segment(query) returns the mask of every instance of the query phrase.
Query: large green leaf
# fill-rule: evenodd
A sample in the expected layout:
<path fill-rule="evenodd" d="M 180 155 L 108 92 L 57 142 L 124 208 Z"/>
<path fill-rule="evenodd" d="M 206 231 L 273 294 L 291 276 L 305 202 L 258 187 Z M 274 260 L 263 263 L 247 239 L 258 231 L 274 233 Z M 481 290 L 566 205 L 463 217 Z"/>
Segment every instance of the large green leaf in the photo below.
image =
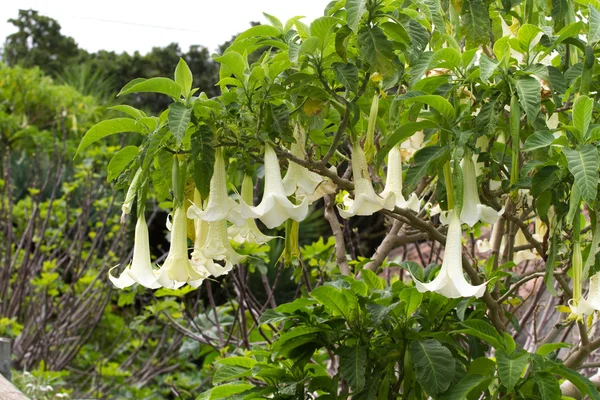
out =
<path fill-rule="evenodd" d="M 596 197 L 598 180 L 598 152 L 595 146 L 588 144 L 581 147 L 580 151 L 567 148 L 562 148 L 568 163 L 568 169 L 575 178 L 575 182 L 578 186 L 580 190 L 582 198 L 589 204 L 593 204 Z"/>
<path fill-rule="evenodd" d="M 197 188 L 202 198 L 207 199 L 209 194 L 210 182 L 213 174 L 215 157 L 215 151 L 212 145 L 213 139 L 213 134 L 209 127 L 205 125 L 201 125 L 198 130 L 191 135 L 191 144 L 192 156 L 194 160 L 194 173 L 193 177 Z"/>
<path fill-rule="evenodd" d="M 229 383 L 231 384 L 222 385 L 209 390 L 203 393 L 196 397 L 196 400 L 212 400 L 231 399 L 235 395 L 248 391 L 254 387 L 253 385 L 245 383 Z"/>
<path fill-rule="evenodd" d="M 540 93 L 541 87 L 538 81 L 534 78 L 530 76 L 521 76 L 516 81 L 516 88 L 518 97 L 521 104 L 526 113 L 529 124 L 534 122 L 540 110 Z"/>
<path fill-rule="evenodd" d="M 366 0 L 346 0 L 346 22 L 349 27 L 356 33 L 358 30 L 358 26 L 361 19 L 365 12 L 367 11 L 366 6 Z"/>
<path fill-rule="evenodd" d="M 310 26 L 310 30 L 311 36 L 317 37 L 321 40 L 322 44 L 326 45 L 329 39 L 333 32 L 335 27 L 335 26 L 341 21 L 337 18 L 325 16 L 316 19 L 312 22 Z"/>
<path fill-rule="evenodd" d="M 137 123 L 136 120 L 129 118 L 114 118 L 116 119 L 105 120 L 98 123 L 89 129 L 84 136 L 81 141 L 76 152 L 76 155 L 95 142 L 105 137 L 119 133 L 131 132 L 144 133 L 142 125 Z"/>
<path fill-rule="evenodd" d="M 219 57 L 212 58 L 217 62 L 227 67 L 236 78 L 242 82 L 246 81 L 245 77 L 245 73 L 246 64 L 244 59 L 241 54 L 234 51 L 230 51 Z"/>
<path fill-rule="evenodd" d="M 453 121 L 455 113 L 454 107 L 450 103 L 450 102 L 443 97 L 438 95 L 418 95 L 416 96 L 406 97 L 404 98 L 407 105 L 409 105 L 415 102 L 420 102 L 426 104 L 431 107 L 435 109 L 445 118 L 449 121 Z"/>
<path fill-rule="evenodd" d="M 340 83 L 348 90 L 355 93 L 358 89 L 358 68 L 353 64 L 338 63 L 334 63 L 332 66 L 335 72 L 337 78 Z"/>
<path fill-rule="evenodd" d="M 414 164 L 408 169 L 405 182 L 406 191 L 412 191 L 421 178 L 427 175 L 428 171 L 435 165 L 439 165 L 449 159 L 450 155 L 450 149 L 446 146 L 442 147 L 438 146 L 430 146 L 421 149 L 414 154 Z"/>
<path fill-rule="evenodd" d="M 180 103 L 173 103 L 169 106 L 168 123 L 171 130 L 179 146 L 182 142 L 191 119 L 191 115 L 192 109 L 186 107 Z"/>
<path fill-rule="evenodd" d="M 579 96 L 575 101 L 573 105 L 573 124 L 575 128 L 576 132 L 575 132 L 580 142 L 583 142 L 584 137 L 585 137 L 590 125 L 593 111 L 594 100 L 585 95 L 583 96 Z"/>
<path fill-rule="evenodd" d="M 354 313 L 358 307 L 358 303 L 356 297 L 353 293 L 346 290 L 340 290 L 332 286 L 323 285 L 313 290 L 310 295 L 313 298 L 325 306 L 332 315 L 337 316 L 342 316 L 347 320 L 351 320 Z"/>
<path fill-rule="evenodd" d="M 365 27 L 360 31 L 358 38 L 359 49 L 361 54 L 365 60 L 371 67 L 371 71 L 375 72 L 379 72 L 385 75 L 394 71 L 394 66 L 392 59 L 396 57 L 393 51 L 392 42 L 388 40 L 383 31 L 377 26 Z"/>
<path fill-rule="evenodd" d="M 543 130 L 541 131 L 537 131 L 535 132 L 527 138 L 523 146 L 523 151 L 527 152 L 532 151 L 536 149 L 543 148 L 549 146 L 555 139 L 554 135 L 548 131 Z"/>
<path fill-rule="evenodd" d="M 431 128 L 435 128 L 438 126 L 434 122 L 427 120 L 416 122 L 411 122 L 404 124 L 397 128 L 391 136 L 386 140 L 385 144 L 377 154 L 377 160 L 378 164 L 381 164 L 383 160 L 389 152 L 393 147 L 407 139 L 411 136 L 416 132 Z"/>
<path fill-rule="evenodd" d="M 600 12 L 590 4 L 589 7 L 589 24 L 588 43 L 593 44 L 600 40 Z"/>
<path fill-rule="evenodd" d="M 248 29 L 237 36 L 234 42 L 239 42 L 245 39 L 252 37 L 264 37 L 262 36 L 271 37 L 277 37 L 281 34 L 280 30 L 276 27 L 269 25 L 258 25 Z"/>
<path fill-rule="evenodd" d="M 537 372 L 534 376 L 534 382 L 536 383 L 542 399 L 545 400 L 560 400 L 562 396 L 560 386 L 558 381 L 555 376 L 548 372 Z"/>
<path fill-rule="evenodd" d="M 548 372 L 557 374 L 570 381 L 582 394 L 587 395 L 594 400 L 600 400 L 600 393 L 596 387 L 588 378 L 573 370 L 572 370 L 561 364 L 555 364 Z"/>
<path fill-rule="evenodd" d="M 464 333 L 478 338 L 486 342 L 492 346 L 497 349 L 503 348 L 503 339 L 498 333 L 493 326 L 486 322 L 482 320 L 476 319 L 471 319 L 473 320 L 468 320 L 461 323 L 466 329 L 462 329 L 454 332 L 457 333 Z"/>
<path fill-rule="evenodd" d="M 428 340 L 414 341 L 409 345 L 409 350 L 418 381 L 429 395 L 435 395 L 443 392 L 449 388 L 455 373 L 455 360 L 450 350 L 440 344 L 437 340 L 430 339 Z"/>
<path fill-rule="evenodd" d="M 107 180 L 111 181 L 119 176 L 123 170 L 139 153 L 139 148 L 136 146 L 126 146 L 119 150 L 112 158 L 109 163 L 107 168 L 108 174 Z"/>
<path fill-rule="evenodd" d="M 483 0 L 465 0 L 462 4 L 462 17 L 463 27 L 467 40 L 468 48 L 473 48 L 481 45 L 485 45 L 490 41 L 491 25 L 487 2 Z"/>
<path fill-rule="evenodd" d="M 511 392 L 518 382 L 525 368 L 529 362 L 529 355 L 525 353 L 517 355 L 508 355 L 503 351 L 497 348 L 496 353 L 496 357 L 498 369 L 498 374 L 503 385 Z"/>
<path fill-rule="evenodd" d="M 125 94 L 149 92 L 152 93 L 158 93 L 167 95 L 176 100 L 180 99 L 181 95 L 181 87 L 174 81 L 168 78 L 160 77 L 154 77 L 156 78 L 144 79 L 138 78 L 125 85 L 117 96 L 120 96 Z"/>
<path fill-rule="evenodd" d="M 365 346 L 358 344 L 351 347 L 344 347 L 340 349 L 340 367 L 341 373 L 344 378 L 349 384 L 354 391 L 360 391 L 364 386 L 365 382 L 366 366 L 367 356 Z"/>
<path fill-rule="evenodd" d="M 193 79 L 192 73 L 189 67 L 182 57 L 179 62 L 175 70 L 175 81 L 181 88 L 181 92 L 183 96 L 187 96 L 190 92 L 192 87 Z"/>
<path fill-rule="evenodd" d="M 532 41 L 536 38 L 541 31 L 541 29 L 537 26 L 529 24 L 523 24 L 519 29 L 517 36 L 518 42 L 520 47 L 523 52 L 528 52 L 530 49 Z"/>
<path fill-rule="evenodd" d="M 486 83 L 493 74 L 498 66 L 498 61 L 491 59 L 484 54 L 482 54 L 479 61 L 480 69 L 480 79 Z"/>
<path fill-rule="evenodd" d="M 486 378 L 480 375 L 466 375 L 457 383 L 453 385 L 442 395 L 441 400 L 466 400 L 468 395 L 478 386 L 488 378 Z"/>

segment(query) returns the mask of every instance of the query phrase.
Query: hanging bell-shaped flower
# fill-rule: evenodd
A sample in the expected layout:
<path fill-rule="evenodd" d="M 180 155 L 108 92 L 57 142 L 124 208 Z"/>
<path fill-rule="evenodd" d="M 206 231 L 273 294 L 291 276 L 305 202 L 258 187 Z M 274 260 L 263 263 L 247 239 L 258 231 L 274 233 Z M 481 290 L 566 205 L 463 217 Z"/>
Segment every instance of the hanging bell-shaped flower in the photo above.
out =
<path fill-rule="evenodd" d="M 203 245 L 198 254 L 192 257 L 198 260 L 198 264 L 203 266 L 211 275 L 217 277 L 225 274 L 232 270 L 233 266 L 245 260 L 247 256 L 241 255 L 234 250 L 229 242 L 227 231 L 227 220 L 221 220 L 208 223 L 208 231 Z"/>
<path fill-rule="evenodd" d="M 572 312 L 575 316 L 590 315 L 595 311 L 600 311 L 600 273 L 595 273 L 589 280 L 589 290 L 588 294 L 586 298 L 581 297 L 575 306 L 574 301 L 570 301 L 569 304 Z"/>
<path fill-rule="evenodd" d="M 165 288 L 175 289 L 180 287 L 189 282 L 193 287 L 207 277 L 202 269 L 197 269 L 192 266 L 188 257 L 187 234 L 187 219 L 185 210 L 182 206 L 175 209 L 173 216 L 171 236 L 171 242 L 169 252 L 164 263 L 157 273 L 158 275 L 158 282 Z"/>
<path fill-rule="evenodd" d="M 153 269 L 151 259 L 149 243 L 148 227 L 147 226 L 143 212 L 138 218 L 135 229 L 133 256 L 131 263 L 127 266 L 118 278 L 113 276 L 112 271 L 119 266 L 116 266 L 109 271 L 109 277 L 111 281 L 117 288 L 122 289 L 130 286 L 136 283 L 151 289 L 155 289 L 161 286 L 157 281 L 157 277 Z"/>
<path fill-rule="evenodd" d="M 343 198 L 343 206 L 338 203 L 338 209 L 341 216 L 346 219 L 356 215 L 368 216 L 383 209 L 390 210 L 394 209 L 396 202 L 395 194 L 391 192 L 387 193 L 385 198 L 376 194 L 370 177 L 366 160 L 365 154 L 357 140 L 353 145 L 352 158 L 351 162 L 354 181 L 354 200 L 347 195 Z"/>
<path fill-rule="evenodd" d="M 415 212 L 418 212 L 420 207 L 420 201 L 418 197 L 415 193 L 412 192 L 407 202 L 402 193 L 403 186 L 402 175 L 402 159 L 399 146 L 394 146 L 390 151 L 388 155 L 388 166 L 385 187 L 383 191 L 380 195 L 383 198 L 387 198 L 391 192 L 395 195 L 396 207 L 410 209 Z"/>
<path fill-rule="evenodd" d="M 238 243 L 246 243 L 263 244 L 276 237 L 266 235 L 261 232 L 257 226 L 255 220 L 251 218 L 247 218 L 242 226 L 237 226 L 233 225 L 228 228 L 228 236 L 234 241 Z M 242 201 L 249 205 L 253 205 L 253 194 L 254 190 L 251 176 L 245 175 L 242 183 L 241 196 Z"/>
<path fill-rule="evenodd" d="M 463 203 L 460 218 L 462 222 L 467 224 L 471 227 L 480 221 L 490 224 L 494 224 L 502 214 L 503 210 L 499 212 L 488 206 L 481 204 L 479 198 L 475 166 L 471 157 L 467 156 L 462 160 L 461 164 L 463 175 Z"/>
<path fill-rule="evenodd" d="M 258 218 L 270 229 L 274 228 L 280 225 L 289 218 L 298 221 L 302 221 L 308 213 L 308 201 L 304 197 L 299 205 L 295 205 L 290 201 L 286 195 L 281 176 L 281 173 L 278 160 L 275 152 L 269 144 L 265 144 L 265 181 L 263 197 L 259 205 L 254 207 L 246 204 L 243 200 L 240 202 L 241 214 L 243 218 Z"/>
<path fill-rule="evenodd" d="M 413 279 L 419 292 L 425 292 L 430 291 L 435 292 L 449 298 L 472 297 L 482 297 L 486 289 L 486 283 L 480 285 L 474 286 L 467 282 L 464 276 L 462 265 L 462 234 L 460 218 L 456 212 L 451 211 L 449 216 L 450 222 L 448 230 L 443 262 L 440 270 L 437 276 L 432 282 L 426 283 L 422 283 L 413 276 Z"/>
<path fill-rule="evenodd" d="M 323 177 L 292 161 L 290 161 L 285 177 L 283 179 L 283 185 L 287 196 L 294 194 L 299 198 L 312 195 L 316 189 L 323 181 Z M 291 145 L 291 153 L 299 159 L 306 160 L 305 139 L 304 131 L 300 126 L 296 125 L 294 132 L 294 137 L 296 142 Z"/>
<path fill-rule="evenodd" d="M 236 224 L 243 224 L 244 221 L 239 214 L 236 201 L 229 197 L 227 193 L 227 176 L 225 166 L 223 151 L 223 147 L 217 147 L 215 154 L 214 172 L 211 179 L 208 203 L 204 210 L 198 204 L 193 204 L 188 208 L 187 215 L 189 219 L 201 219 L 205 221 L 214 221 L 226 219 Z"/>

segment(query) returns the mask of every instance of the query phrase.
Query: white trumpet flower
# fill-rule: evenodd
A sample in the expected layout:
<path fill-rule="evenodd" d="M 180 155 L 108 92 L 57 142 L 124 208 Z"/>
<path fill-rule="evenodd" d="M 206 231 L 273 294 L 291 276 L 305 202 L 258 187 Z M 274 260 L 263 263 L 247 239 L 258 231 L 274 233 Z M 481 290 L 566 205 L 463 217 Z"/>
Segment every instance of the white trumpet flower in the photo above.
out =
<path fill-rule="evenodd" d="M 338 209 L 341 216 L 346 219 L 356 215 L 366 216 L 374 214 L 382 209 L 393 210 L 396 203 L 396 199 L 395 194 L 391 192 L 387 193 L 385 198 L 376 194 L 371 181 L 366 160 L 365 154 L 358 142 L 353 144 L 352 158 L 351 160 L 354 182 L 354 199 L 350 199 L 349 195 L 344 196 L 343 205 L 338 204 Z"/>
<path fill-rule="evenodd" d="M 595 311 L 600 311 L 600 273 L 597 273 L 589 279 L 589 291 L 586 299 L 580 298 L 576 306 L 572 301 L 568 302 L 571 309 L 571 312 L 577 316 L 586 315 L 591 315 Z"/>
<path fill-rule="evenodd" d="M 383 191 L 380 195 L 383 198 L 387 198 L 391 192 L 395 195 L 395 205 L 400 208 L 407 208 L 415 212 L 418 212 L 420 207 L 420 201 L 418 197 L 415 193 L 412 193 L 407 201 L 402 194 L 403 185 L 402 176 L 402 159 L 400 149 L 398 146 L 394 146 L 390 151 L 388 155 L 388 166 L 385 187 Z"/>
<path fill-rule="evenodd" d="M 158 282 L 164 287 L 174 289 L 181 287 L 186 283 L 190 283 L 191 285 L 196 287 L 201 281 L 207 277 L 203 270 L 194 268 L 191 264 L 188 258 L 187 235 L 187 221 L 185 209 L 182 207 L 174 209 L 171 236 L 171 242 L 169 252 L 163 265 L 158 272 Z"/>
<path fill-rule="evenodd" d="M 283 180 L 283 185 L 286 196 L 290 196 L 294 193 L 297 197 L 310 196 L 314 193 L 316 189 L 323 181 L 323 177 L 290 160 L 287 172 Z M 305 139 L 304 132 L 301 127 L 296 126 L 294 133 L 294 137 L 296 142 L 291 145 L 291 153 L 299 159 L 306 160 Z"/>
<path fill-rule="evenodd" d="M 465 157 L 461 163 L 463 175 L 463 203 L 460 216 L 460 220 L 472 227 L 479 221 L 491 224 L 495 223 L 503 213 L 503 209 L 499 212 L 488 206 L 481 204 L 479 198 L 475 166 L 471 157 Z"/>
<path fill-rule="evenodd" d="M 275 152 L 269 144 L 265 144 L 265 180 L 263 198 L 259 205 L 254 207 L 247 205 L 243 200 L 240 202 L 241 214 L 243 218 L 258 218 L 270 229 L 280 225 L 289 218 L 299 222 L 303 220 L 308 213 L 308 200 L 304 197 L 299 205 L 295 205 L 287 198 L 283 184 L 278 160 Z"/>
<path fill-rule="evenodd" d="M 133 256 L 131 263 L 127 266 L 118 278 L 112 275 L 112 270 L 116 269 L 118 265 L 112 268 L 109 272 L 109 279 L 117 288 L 122 289 L 138 283 L 147 288 L 155 289 L 161 286 L 158 282 L 152 266 L 149 244 L 148 228 L 146 224 L 145 217 L 142 213 L 138 218 L 135 229 L 135 234 Z"/>
<path fill-rule="evenodd" d="M 443 262 L 438 275 L 432 282 L 426 283 L 421 282 L 413 276 L 413 279 L 419 292 L 425 292 L 430 291 L 438 293 L 448 298 L 473 297 L 482 297 L 486 289 L 486 283 L 474 286 L 467 282 L 464 276 L 462 265 L 462 234 L 460 218 L 456 212 L 451 211 L 449 216 L 450 222 L 448 230 Z"/>
<path fill-rule="evenodd" d="M 263 244 L 276 237 L 266 235 L 261 232 L 257 226 L 255 220 L 251 218 L 247 218 L 242 226 L 230 226 L 228 229 L 228 234 L 231 239 L 232 240 L 238 243 L 250 243 Z M 246 204 L 253 205 L 253 188 L 252 177 L 248 175 L 245 175 L 242 185 L 241 194 L 241 198 Z"/>
<path fill-rule="evenodd" d="M 227 231 L 227 220 L 208 222 L 208 231 L 202 247 L 199 251 L 192 256 L 193 260 L 197 260 L 198 265 L 202 265 L 211 275 L 217 277 L 225 274 L 232 270 L 234 264 L 237 264 L 245 260 L 247 256 L 241 255 L 234 250 L 229 242 Z"/>
<path fill-rule="evenodd" d="M 187 217 L 191 219 L 201 219 L 208 222 L 226 219 L 232 222 L 239 225 L 243 224 L 244 220 L 240 217 L 236 202 L 227 195 L 227 177 L 222 146 L 216 149 L 213 177 L 211 177 L 210 188 L 208 203 L 205 209 L 201 209 L 200 204 L 193 204 L 188 208 Z"/>

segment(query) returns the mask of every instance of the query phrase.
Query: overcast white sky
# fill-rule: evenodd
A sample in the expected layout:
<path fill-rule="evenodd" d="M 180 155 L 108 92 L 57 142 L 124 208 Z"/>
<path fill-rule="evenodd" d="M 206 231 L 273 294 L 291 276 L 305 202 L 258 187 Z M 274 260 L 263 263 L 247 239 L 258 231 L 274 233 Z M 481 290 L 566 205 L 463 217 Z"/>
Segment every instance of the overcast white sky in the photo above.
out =
<path fill-rule="evenodd" d="M 0 46 L 4 41 L 6 36 L 14 32 L 13 25 L 6 22 L 9 18 L 17 17 L 19 9 L 34 9 L 57 20 L 62 27 L 63 34 L 73 37 L 82 48 L 94 52 L 101 49 L 119 52 L 132 52 L 136 50 L 145 53 L 155 46 L 161 47 L 173 42 L 179 43 L 183 51 L 187 51 L 190 45 L 199 44 L 208 47 L 212 52 L 221 44 L 250 26 L 249 21 L 267 22 L 261 12 L 277 16 L 284 23 L 289 18 L 295 16 L 305 16 L 307 22 L 321 16 L 329 0 L 303 0 L 299 1 L 281 0 L 106 0 L 99 1 L 80 0 L 0 0 Z"/>

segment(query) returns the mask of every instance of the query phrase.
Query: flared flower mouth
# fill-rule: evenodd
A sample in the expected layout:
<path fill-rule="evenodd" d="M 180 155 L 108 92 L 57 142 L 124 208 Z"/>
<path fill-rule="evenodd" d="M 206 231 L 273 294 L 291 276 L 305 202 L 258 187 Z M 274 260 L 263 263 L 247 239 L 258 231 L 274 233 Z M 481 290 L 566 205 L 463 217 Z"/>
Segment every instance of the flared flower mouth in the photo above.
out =
<path fill-rule="evenodd" d="M 393 192 L 396 201 L 395 206 L 401 208 L 407 208 L 415 212 L 418 212 L 420 208 L 420 201 L 418 197 L 415 193 L 412 193 L 407 201 L 402 194 L 403 187 L 402 172 L 402 159 L 400 149 L 398 146 L 394 146 L 390 151 L 388 155 L 388 166 L 385 187 L 380 196 L 385 199 Z"/>
<path fill-rule="evenodd" d="M 256 224 L 255 220 L 251 218 L 247 218 L 241 226 L 230 226 L 228 229 L 228 235 L 231 240 L 238 243 L 246 243 L 263 244 L 276 237 L 266 235 L 261 232 Z M 251 206 L 253 206 L 253 188 L 252 177 L 248 175 L 245 175 L 242 185 L 241 196 L 242 201 Z"/>
<path fill-rule="evenodd" d="M 113 276 L 112 271 L 118 267 L 118 265 L 112 268 L 109 272 L 109 278 L 116 288 L 123 289 L 137 283 L 147 288 L 155 289 L 161 286 L 157 281 L 157 277 L 153 269 L 151 259 L 149 241 L 148 228 L 146 224 L 145 217 L 142 213 L 138 218 L 136 223 L 135 232 L 133 255 L 132 261 L 124 270 L 118 278 Z"/>
<path fill-rule="evenodd" d="M 412 277 L 419 292 L 435 292 L 449 298 L 472 297 L 482 297 L 486 289 L 486 283 L 478 285 L 472 285 L 465 280 L 462 264 L 462 237 L 461 222 L 459 217 L 456 212 L 451 211 L 449 216 L 450 222 L 448 230 L 443 262 L 440 270 L 437 276 L 433 281 L 426 283 L 421 282 L 413 276 Z"/>
<path fill-rule="evenodd" d="M 346 219 L 356 215 L 367 216 L 371 215 L 383 209 L 389 210 L 393 210 L 396 204 L 396 198 L 393 192 L 386 193 L 386 198 L 376 194 L 371 181 L 366 160 L 365 153 L 357 142 L 353 144 L 352 161 L 352 169 L 354 181 L 354 200 L 347 195 L 344 197 L 343 204 L 338 204 L 338 210 L 341 217 Z"/>
<path fill-rule="evenodd" d="M 461 163 L 463 175 L 463 203 L 460 215 L 460 220 L 468 225 L 472 227 L 479 221 L 490 224 L 496 223 L 504 211 L 502 210 L 498 212 L 491 207 L 481 204 L 479 198 L 475 166 L 471 157 L 465 157 Z"/>
<path fill-rule="evenodd" d="M 158 277 L 158 282 L 164 287 L 174 289 L 178 288 L 189 282 L 193 287 L 207 277 L 202 269 L 198 269 L 193 267 L 188 257 L 187 236 L 187 220 L 185 211 L 183 207 L 178 207 L 173 214 L 170 250 L 164 263 L 157 273 Z"/>
<path fill-rule="evenodd" d="M 265 183 L 262 201 L 258 205 L 254 207 L 247 204 L 242 200 L 240 203 L 241 215 L 245 218 L 258 218 L 270 229 L 279 226 L 289 218 L 299 222 L 303 220 L 308 213 L 308 202 L 306 197 L 302 198 L 300 205 L 295 205 L 287 198 L 283 184 L 278 160 L 274 150 L 269 144 L 265 144 Z"/>
<path fill-rule="evenodd" d="M 575 317 L 579 317 L 592 314 L 596 311 L 600 311 L 600 273 L 595 273 L 589 280 L 589 289 L 587 299 L 582 297 L 577 301 L 574 299 L 570 299 L 568 303 L 572 313 Z"/>
<path fill-rule="evenodd" d="M 229 272 L 235 264 L 242 262 L 247 257 L 236 252 L 231 246 L 227 233 L 227 220 L 208 222 L 208 229 L 205 241 L 201 249 L 195 249 L 192 259 L 197 268 L 201 266 L 213 276 L 220 276 Z"/>
<path fill-rule="evenodd" d="M 287 172 L 283 180 L 283 185 L 286 195 L 290 196 L 294 194 L 298 197 L 311 196 L 323 180 L 323 177 L 290 160 Z M 304 131 L 300 126 L 296 125 L 294 132 L 294 137 L 296 142 L 291 145 L 291 153 L 299 159 L 306 160 L 305 141 Z"/>
<path fill-rule="evenodd" d="M 191 204 L 188 209 L 187 213 L 187 217 L 191 219 L 201 219 L 208 222 L 226 219 L 237 224 L 243 224 L 243 220 L 240 216 L 237 204 L 233 199 L 228 196 L 227 189 L 227 177 L 223 152 L 223 148 L 219 146 L 216 150 L 213 176 L 211 177 L 209 197 L 206 207 L 202 209 L 201 204 Z"/>

